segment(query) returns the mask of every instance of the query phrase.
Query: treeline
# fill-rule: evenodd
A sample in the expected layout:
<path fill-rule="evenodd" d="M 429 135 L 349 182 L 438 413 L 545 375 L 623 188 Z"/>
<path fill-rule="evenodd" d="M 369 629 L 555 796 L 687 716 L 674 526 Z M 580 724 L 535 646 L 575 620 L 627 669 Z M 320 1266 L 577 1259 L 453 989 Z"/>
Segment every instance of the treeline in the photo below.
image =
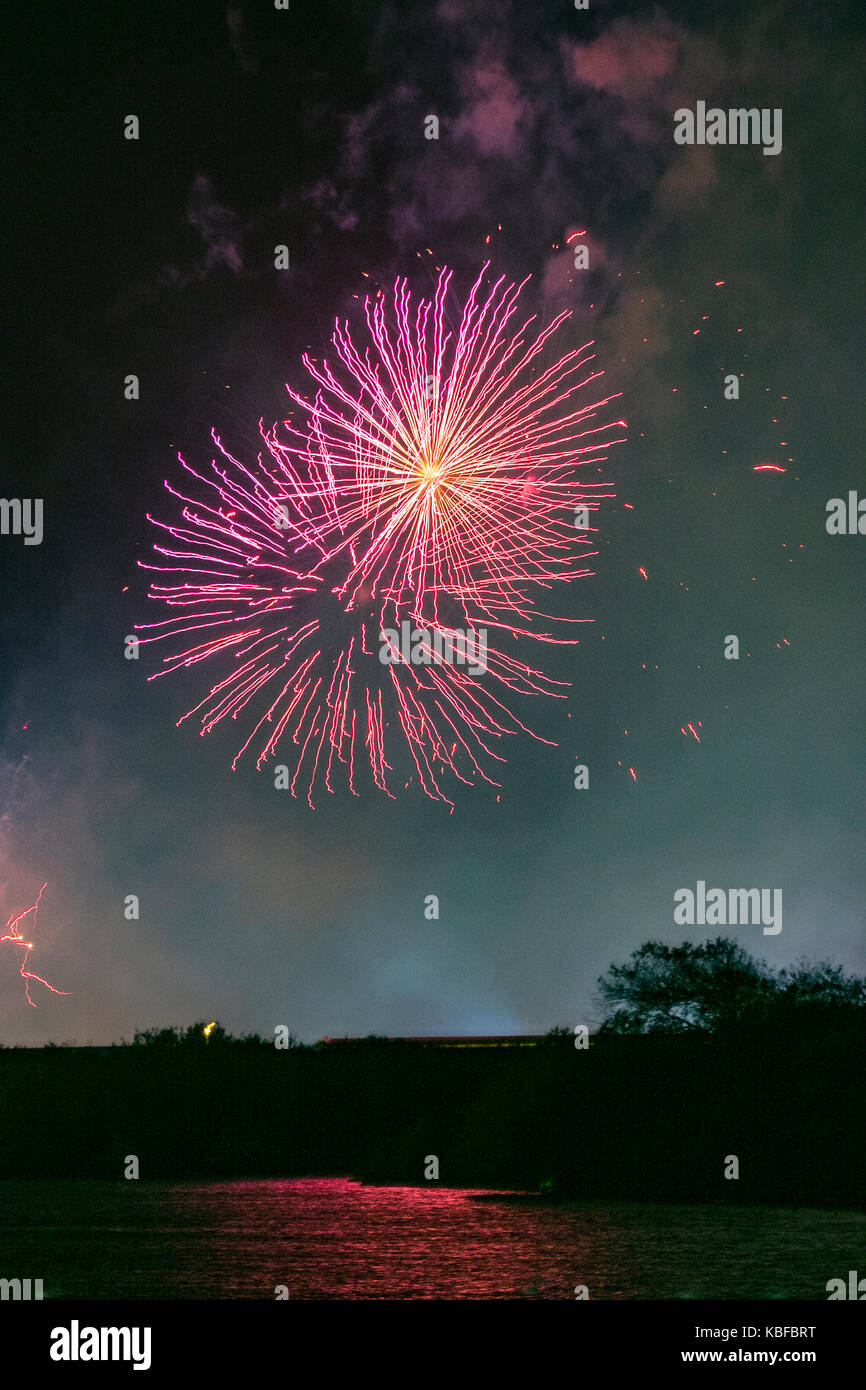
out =
<path fill-rule="evenodd" d="M 720 1005 L 719 978 L 711 979 L 712 1019 L 678 1004 L 668 1016 L 659 1013 L 659 955 L 643 947 L 632 959 L 632 970 L 648 961 L 655 1023 L 641 1031 L 634 975 L 606 977 L 629 990 L 629 1004 L 615 1000 L 609 1023 L 583 1048 L 570 1027 L 556 1029 L 536 1047 L 434 1048 L 373 1038 L 353 1043 L 276 1047 L 273 1039 L 232 1038 L 215 1024 L 137 1034 L 133 1042 L 108 1049 L 50 1048 L 0 1050 L 0 1178 L 122 1178 L 128 1155 L 138 1157 L 141 1179 L 215 1179 L 346 1174 L 370 1181 L 423 1184 L 433 1155 L 443 1185 L 532 1189 L 580 1198 L 779 1203 L 857 1207 L 864 1205 L 866 1010 L 837 973 L 828 989 L 799 987 L 799 994 L 748 1000 L 741 986 L 731 1010 Z M 709 980 L 705 955 L 695 978 Z"/>

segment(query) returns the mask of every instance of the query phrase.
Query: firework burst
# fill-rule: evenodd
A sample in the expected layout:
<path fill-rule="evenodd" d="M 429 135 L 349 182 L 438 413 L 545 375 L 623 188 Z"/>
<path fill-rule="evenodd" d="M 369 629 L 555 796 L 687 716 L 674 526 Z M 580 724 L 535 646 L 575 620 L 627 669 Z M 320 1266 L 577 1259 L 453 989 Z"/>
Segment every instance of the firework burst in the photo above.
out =
<path fill-rule="evenodd" d="M 197 715 L 206 734 L 228 716 L 249 720 L 250 730 L 234 761 L 253 747 L 260 764 L 291 741 L 295 768 L 287 787 L 311 800 L 317 779 L 330 791 L 337 766 L 343 764 L 353 793 L 362 756 L 379 788 L 390 793 L 388 744 L 398 737 L 426 793 L 448 802 L 440 781 L 447 772 L 468 783 L 484 777 L 504 733 L 531 732 L 504 702 L 514 695 L 563 694 L 566 687 L 502 650 L 517 638 L 573 643 L 534 607 L 535 592 L 583 574 L 590 537 L 575 530 L 575 508 L 595 509 L 608 492 L 600 482 L 577 482 L 577 465 L 598 462 L 624 422 L 593 423 L 610 397 L 579 406 L 573 397 L 601 374 L 588 369 L 589 344 L 542 369 L 538 361 L 547 341 L 569 315 L 561 314 L 535 336 L 513 322 L 521 287 L 498 280 L 484 297 L 481 271 L 454 332 L 447 330 L 450 272 L 442 271 L 433 300 L 413 300 L 404 281 L 398 281 L 389 305 L 380 294 L 365 304 L 366 342 L 360 351 L 346 323 L 334 325 L 334 365 L 302 359 L 318 388 L 310 399 L 287 388 L 297 410 L 279 426 L 259 430 L 265 447 L 251 467 L 232 456 L 214 433 L 217 456 L 200 472 L 181 459 L 197 496 L 166 486 L 181 504 L 181 522 L 151 521 L 170 539 L 153 547 L 166 563 L 142 566 L 170 579 L 152 581 L 150 596 L 175 611 L 165 621 L 140 626 L 143 642 L 169 642 L 161 673 L 220 662 L 225 673 L 182 719 Z M 443 644 L 483 625 L 488 654 L 482 679 L 436 657 Z M 417 642 L 414 656 L 382 665 L 381 633 L 409 622 L 434 638 Z"/>
<path fill-rule="evenodd" d="M 298 553 L 347 563 L 338 594 L 349 603 L 368 593 L 410 594 L 419 608 L 445 594 L 484 608 L 523 612 L 525 586 L 576 577 L 575 551 L 590 540 L 576 541 L 573 519 L 576 506 L 597 507 L 599 495 L 610 496 L 604 483 L 577 480 L 577 465 L 598 463 L 622 422 L 591 424 L 612 397 L 577 405 L 575 395 L 603 374 L 588 369 L 593 357 L 589 344 L 568 353 L 543 371 L 536 367 L 546 343 L 570 314 L 563 312 L 535 337 L 528 334 L 535 316 L 514 327 L 521 286 L 497 280 L 485 297 L 480 292 L 486 264 L 468 295 L 456 332 L 446 330 L 450 271 L 441 271 L 434 299 L 413 301 L 405 281 L 397 281 L 390 305 L 381 294 L 365 302 L 366 340 L 363 351 L 357 349 L 348 324 L 335 323 L 335 365 L 301 359 L 319 388 L 312 400 L 287 388 L 301 415 L 265 437 L 299 517 L 286 525 Z"/>

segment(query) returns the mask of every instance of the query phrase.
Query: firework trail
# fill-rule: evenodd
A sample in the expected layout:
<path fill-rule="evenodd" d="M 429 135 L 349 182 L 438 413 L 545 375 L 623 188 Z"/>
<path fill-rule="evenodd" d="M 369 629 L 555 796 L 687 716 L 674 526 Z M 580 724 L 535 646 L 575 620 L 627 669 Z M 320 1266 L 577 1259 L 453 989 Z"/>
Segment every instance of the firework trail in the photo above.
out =
<path fill-rule="evenodd" d="M 30 955 L 34 948 L 34 943 L 23 938 L 19 925 L 29 914 L 33 914 L 33 925 L 35 928 L 38 907 L 47 883 L 43 883 L 34 904 L 17 914 L 11 915 L 6 924 L 6 935 L 0 936 L 0 943 L 10 942 L 23 948 L 25 952 L 19 971 L 24 982 L 28 1002 L 32 1007 L 36 1007 L 29 990 L 29 982 L 32 980 L 40 983 L 50 991 L 61 996 L 69 993 L 57 989 L 44 979 L 26 969 Z"/>
<path fill-rule="evenodd" d="M 612 396 L 580 406 L 572 398 L 602 373 L 589 371 L 589 345 L 568 353 L 545 370 L 535 361 L 568 314 L 561 314 L 535 337 L 513 323 L 521 286 L 497 280 L 485 298 L 480 292 L 485 266 L 467 298 L 456 333 L 446 328 L 450 271 L 441 272 L 434 299 L 413 301 L 404 281 L 397 281 L 390 305 L 381 294 L 365 303 L 366 340 L 359 350 L 346 323 L 334 325 L 334 366 L 302 358 L 318 389 L 310 400 L 287 388 L 297 414 L 261 434 L 265 447 L 252 467 L 233 457 L 213 433 L 218 454 L 202 472 L 179 460 L 198 485 L 196 498 L 165 484 L 181 504 L 181 522 L 152 521 L 170 540 L 154 548 L 168 563 L 142 566 L 172 580 L 151 582 L 150 597 L 181 613 L 139 628 L 143 642 L 171 642 L 159 675 L 207 661 L 221 663 L 225 674 L 182 720 L 197 715 L 205 734 L 226 717 L 251 717 L 252 728 L 233 762 L 254 745 L 260 766 L 288 738 L 298 749 L 290 791 L 305 787 L 309 803 L 318 778 L 330 792 L 336 764 L 343 764 L 353 793 L 359 758 L 368 763 L 376 786 L 389 793 L 385 729 L 397 730 L 424 791 L 447 802 L 439 780 L 447 771 L 462 781 L 492 780 L 484 768 L 504 734 L 532 731 L 502 702 L 513 695 L 562 694 L 565 687 L 501 649 L 518 638 L 573 643 L 555 634 L 555 620 L 535 611 L 534 592 L 590 572 L 574 557 L 592 545 L 588 534 L 575 532 L 576 508 L 597 509 L 605 484 L 575 481 L 576 465 L 599 463 L 622 423 L 592 424 Z M 494 635 L 482 682 L 454 664 L 437 662 L 422 639 L 418 657 L 381 665 L 381 631 L 408 621 L 445 640 L 482 626 Z"/>

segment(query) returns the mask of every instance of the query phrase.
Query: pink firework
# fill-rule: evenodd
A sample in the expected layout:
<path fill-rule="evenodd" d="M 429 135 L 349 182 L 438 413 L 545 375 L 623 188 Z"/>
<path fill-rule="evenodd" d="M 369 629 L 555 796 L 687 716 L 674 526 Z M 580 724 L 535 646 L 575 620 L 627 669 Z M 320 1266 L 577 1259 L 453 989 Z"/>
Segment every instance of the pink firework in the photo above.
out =
<path fill-rule="evenodd" d="M 450 272 L 442 272 L 434 300 L 413 302 L 404 282 L 396 283 L 390 315 L 380 295 L 365 305 L 368 340 L 359 352 L 345 323 L 332 334 L 339 366 L 305 364 L 319 387 L 311 401 L 288 389 L 300 418 L 261 432 L 265 450 L 251 467 L 234 458 L 213 434 L 218 454 L 201 473 L 180 461 L 198 485 L 196 498 L 166 487 L 182 503 L 180 523 L 154 522 L 171 540 L 153 548 L 169 563 L 143 566 L 171 579 L 151 584 L 150 596 L 178 612 L 161 622 L 141 626 L 142 641 L 171 643 L 160 674 L 205 662 L 222 664 L 223 674 L 193 710 L 206 734 L 228 716 L 249 720 L 250 730 L 234 761 L 254 747 L 259 764 L 291 743 L 294 769 L 286 787 L 311 799 L 317 780 L 330 792 L 340 764 L 354 793 L 359 762 L 368 763 L 375 785 L 389 793 L 390 745 L 397 739 L 409 755 L 408 771 L 429 795 L 449 802 L 440 782 L 447 772 L 470 784 L 478 776 L 498 786 L 484 769 L 504 734 L 530 731 L 504 703 L 513 695 L 562 694 L 566 687 L 502 650 L 519 638 L 566 643 L 534 608 L 534 592 L 585 573 L 587 530 L 575 531 L 576 512 L 597 509 L 602 483 L 577 484 L 575 466 L 598 461 L 622 424 L 591 424 L 609 398 L 578 407 L 572 397 L 600 374 L 586 371 L 587 348 L 573 351 L 543 371 L 536 360 L 565 313 L 527 342 L 528 321 L 509 331 L 521 287 L 497 282 L 483 301 L 474 285 L 455 335 L 445 330 Z M 483 626 L 486 652 L 483 673 L 438 658 L 442 647 Z M 384 659 L 381 634 L 410 625 L 417 635 L 412 652 Z"/>
<path fill-rule="evenodd" d="M 6 934 L 0 937 L 0 943 L 9 942 L 23 949 L 24 953 L 19 972 L 25 983 L 25 990 L 28 1002 L 32 1007 L 36 1006 L 30 994 L 29 985 L 31 980 L 39 983 L 54 994 L 63 995 L 68 993 L 57 989 L 43 978 L 28 970 L 27 965 L 35 944 L 25 939 L 22 934 L 20 925 L 32 912 L 33 920 L 30 928 L 35 927 L 38 907 L 48 883 L 43 883 L 36 900 L 31 906 L 9 917 L 6 924 Z"/>
<path fill-rule="evenodd" d="M 336 592 L 349 603 L 372 594 L 407 595 L 421 608 L 445 594 L 490 610 L 526 612 L 525 586 L 576 577 L 575 555 L 590 539 L 575 536 L 574 515 L 578 505 L 592 511 L 609 492 L 601 481 L 578 482 L 576 466 L 599 463 L 623 422 L 593 424 L 613 396 L 581 404 L 574 398 L 603 373 L 589 369 L 591 344 L 571 351 L 542 371 L 537 361 L 549 339 L 570 315 L 564 311 L 536 336 L 527 335 L 535 316 L 514 327 L 521 286 L 497 280 L 485 297 L 480 292 L 486 264 L 468 295 L 455 333 L 446 328 L 450 271 L 442 270 L 433 301 L 413 300 L 405 281 L 397 281 L 390 306 L 381 294 L 365 301 L 366 334 L 363 350 L 357 349 L 348 324 L 335 323 L 335 365 L 301 359 L 319 388 L 311 400 L 287 388 L 301 415 L 297 424 L 286 419 L 282 441 L 277 426 L 264 437 L 298 519 L 284 522 L 297 554 L 343 563 L 346 573 Z"/>

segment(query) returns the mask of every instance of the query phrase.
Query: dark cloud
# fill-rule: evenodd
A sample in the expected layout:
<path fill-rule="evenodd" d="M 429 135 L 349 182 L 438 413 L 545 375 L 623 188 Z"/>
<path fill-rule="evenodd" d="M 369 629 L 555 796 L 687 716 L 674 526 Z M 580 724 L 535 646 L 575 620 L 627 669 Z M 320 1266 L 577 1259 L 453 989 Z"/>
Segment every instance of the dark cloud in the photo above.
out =
<path fill-rule="evenodd" d="M 255 74 L 259 69 L 259 62 L 254 52 L 252 42 L 242 10 L 239 6 L 231 4 L 226 9 L 226 21 L 230 35 L 231 47 L 239 66 L 244 73 Z"/>
<path fill-rule="evenodd" d="M 239 219 L 231 209 L 217 198 L 211 181 L 205 174 L 199 174 L 194 180 L 190 191 L 187 209 L 187 222 L 199 233 L 206 248 L 205 259 L 199 273 L 206 274 L 221 266 L 225 266 L 235 274 L 240 274 L 244 268 L 241 240 L 242 234 Z"/>
<path fill-rule="evenodd" d="M 165 291 L 180 292 L 192 285 L 203 283 L 216 273 L 226 270 L 235 276 L 249 275 L 251 271 L 244 265 L 243 240 L 248 227 L 231 208 L 217 197 L 212 180 L 206 174 L 196 174 L 188 191 L 184 221 L 187 226 L 193 228 L 204 246 L 204 252 L 182 268 L 172 264 L 164 265 L 151 280 L 137 282 L 121 296 L 121 305 L 128 305 L 139 299 L 153 297 Z"/>

